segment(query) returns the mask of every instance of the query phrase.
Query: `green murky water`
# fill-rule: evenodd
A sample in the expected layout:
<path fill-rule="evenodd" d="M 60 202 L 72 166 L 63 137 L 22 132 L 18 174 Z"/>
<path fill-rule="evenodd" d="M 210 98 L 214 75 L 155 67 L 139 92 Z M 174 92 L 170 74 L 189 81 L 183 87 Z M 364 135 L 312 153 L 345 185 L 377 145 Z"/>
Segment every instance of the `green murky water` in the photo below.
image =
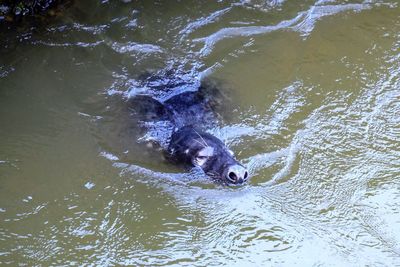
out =
<path fill-rule="evenodd" d="M 0 38 L 0 265 L 23 266 L 122 266 L 400 266 L 400 6 L 398 1 L 228 1 L 209 2 L 95 1 L 79 1 L 48 25 L 27 28 L 1 29 Z M 135 127 L 129 124 L 123 107 L 127 94 L 138 89 L 139 76 L 147 71 L 158 72 L 168 70 L 184 73 L 194 83 L 204 77 L 220 81 L 229 91 L 235 103 L 230 119 L 211 131 L 225 141 L 251 171 L 252 179 L 246 186 L 231 188 L 214 184 L 206 178 L 192 179 L 193 175 L 164 162 L 159 153 L 146 150 L 136 142 Z"/>

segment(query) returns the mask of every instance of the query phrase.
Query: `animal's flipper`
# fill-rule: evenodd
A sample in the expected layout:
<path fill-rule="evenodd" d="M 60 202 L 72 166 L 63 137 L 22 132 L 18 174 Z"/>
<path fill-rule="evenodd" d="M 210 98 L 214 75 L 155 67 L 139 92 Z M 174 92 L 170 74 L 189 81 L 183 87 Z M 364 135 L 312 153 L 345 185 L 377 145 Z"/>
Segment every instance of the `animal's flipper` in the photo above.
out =
<path fill-rule="evenodd" d="M 171 112 L 166 108 L 164 104 L 153 98 L 147 95 L 137 95 L 127 100 L 129 101 L 128 106 L 131 113 L 131 116 L 135 118 L 139 121 L 163 121 L 172 120 Z"/>

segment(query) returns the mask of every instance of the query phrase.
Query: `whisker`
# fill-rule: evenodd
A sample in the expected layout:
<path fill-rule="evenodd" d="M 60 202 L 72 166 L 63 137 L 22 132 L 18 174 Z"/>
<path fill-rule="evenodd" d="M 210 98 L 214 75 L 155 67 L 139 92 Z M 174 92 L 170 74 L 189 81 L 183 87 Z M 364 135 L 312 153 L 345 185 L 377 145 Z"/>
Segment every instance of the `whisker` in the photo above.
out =
<path fill-rule="evenodd" d="M 203 143 L 196 139 L 193 140 L 203 146 L 204 149 L 206 147 Z"/>
<path fill-rule="evenodd" d="M 194 132 L 200 137 L 203 142 L 204 142 L 205 146 L 208 146 L 208 144 L 198 132 L 193 128 Z"/>
<path fill-rule="evenodd" d="M 218 173 L 213 171 L 210 171 L 206 173 L 208 175 L 215 178 L 216 177 L 220 176 L 219 175 Z"/>

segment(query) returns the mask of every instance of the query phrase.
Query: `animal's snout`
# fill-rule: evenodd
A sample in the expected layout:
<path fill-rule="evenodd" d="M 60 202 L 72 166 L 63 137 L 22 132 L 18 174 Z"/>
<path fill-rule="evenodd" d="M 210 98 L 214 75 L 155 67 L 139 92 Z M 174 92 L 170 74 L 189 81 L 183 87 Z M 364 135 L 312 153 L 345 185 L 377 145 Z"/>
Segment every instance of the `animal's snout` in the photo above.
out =
<path fill-rule="evenodd" d="M 237 164 L 236 164 L 228 167 L 228 169 L 226 173 L 226 179 L 230 182 L 234 184 L 240 184 L 244 182 L 248 179 L 248 172 L 246 168 L 241 165 Z"/>

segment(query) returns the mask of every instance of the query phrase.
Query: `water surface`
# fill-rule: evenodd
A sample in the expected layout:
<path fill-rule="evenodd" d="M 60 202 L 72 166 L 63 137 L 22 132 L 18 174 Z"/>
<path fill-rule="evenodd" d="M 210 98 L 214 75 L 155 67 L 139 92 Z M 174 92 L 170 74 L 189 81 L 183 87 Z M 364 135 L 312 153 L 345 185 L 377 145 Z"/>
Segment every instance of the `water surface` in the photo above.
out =
<path fill-rule="evenodd" d="M 0 29 L 0 265 L 25 266 L 56 265 L 121 266 L 400 266 L 400 145 L 400 9 L 398 1 L 222 1 L 216 2 L 184 1 L 92 1 L 79 1 L 51 22 Z M 195 90 L 202 79 L 217 81 L 232 100 L 227 121 L 209 130 L 226 142 L 252 173 L 251 181 L 243 187 L 223 187 L 194 172 L 187 172 L 164 161 L 161 154 L 137 143 L 138 129 L 127 119 L 126 98 L 130 95 L 152 89 L 144 86 L 140 79 L 145 73 L 173 74 L 187 84 L 177 90 Z"/>

